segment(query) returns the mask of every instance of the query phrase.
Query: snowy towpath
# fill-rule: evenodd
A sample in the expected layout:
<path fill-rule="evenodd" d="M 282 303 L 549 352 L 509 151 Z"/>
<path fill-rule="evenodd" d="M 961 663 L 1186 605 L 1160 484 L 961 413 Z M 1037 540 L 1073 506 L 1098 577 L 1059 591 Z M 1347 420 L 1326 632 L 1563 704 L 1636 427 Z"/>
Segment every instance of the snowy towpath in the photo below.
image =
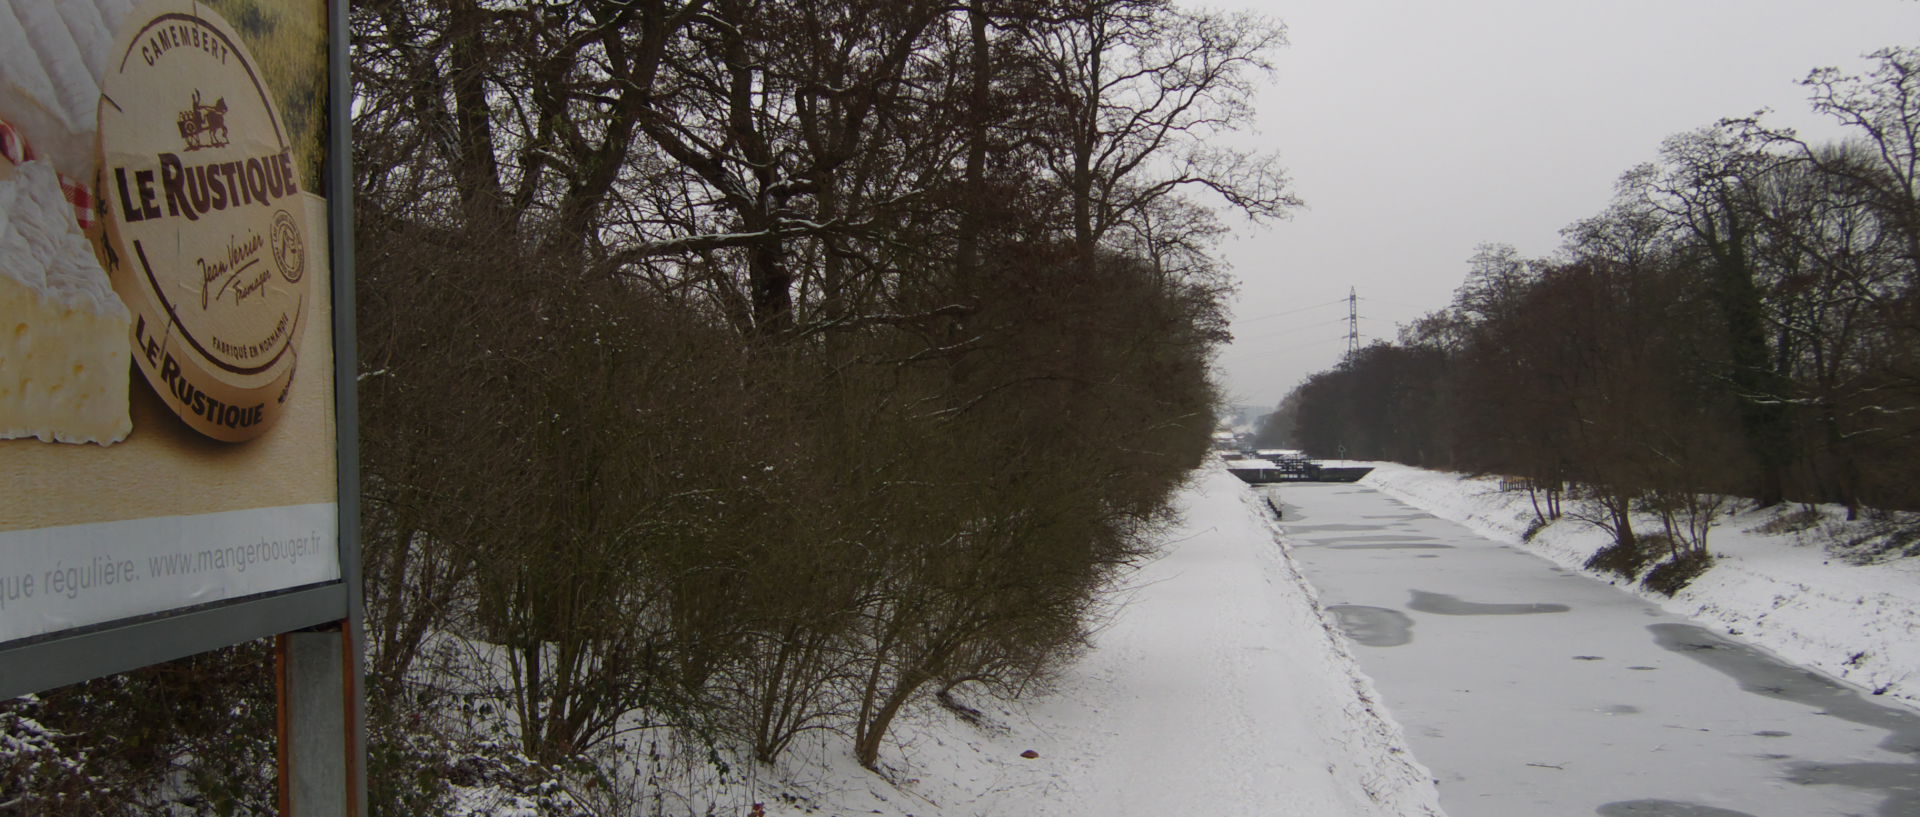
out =
<path fill-rule="evenodd" d="M 1205 469 L 1180 499 L 1184 523 L 1173 533 L 1163 555 L 1131 577 L 1117 612 L 1055 694 L 1037 703 L 1031 717 L 1043 735 L 1035 768 L 1049 768 L 1043 783 L 983 809 L 981 813 L 1112 817 L 1202 814 L 1212 817 L 1332 817 L 1336 815 L 1407 817 L 1435 814 L 1428 772 L 1403 754 L 1403 735 L 1372 705 L 1372 689 L 1313 602 L 1310 588 L 1285 556 L 1268 519 L 1242 484 L 1218 469 Z"/>
<path fill-rule="evenodd" d="M 1596 814 L 1606 817 L 1789 817 L 1920 814 L 1920 713 L 1783 662 L 1727 636 L 1696 626 L 1603 583 L 1582 577 L 1361 486 L 1300 484 L 1266 489 L 1279 498 L 1294 557 L 1354 642 L 1360 662 L 1411 739 L 1414 752 L 1440 779 L 1441 802 L 1452 817 L 1523 817 Z"/>

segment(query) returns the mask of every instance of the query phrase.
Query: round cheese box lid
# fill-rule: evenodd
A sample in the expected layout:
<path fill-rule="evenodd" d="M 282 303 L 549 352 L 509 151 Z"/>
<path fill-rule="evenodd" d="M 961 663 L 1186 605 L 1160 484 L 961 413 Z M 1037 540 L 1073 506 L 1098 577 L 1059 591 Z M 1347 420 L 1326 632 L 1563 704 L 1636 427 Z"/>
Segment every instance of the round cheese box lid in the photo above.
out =
<path fill-rule="evenodd" d="M 252 439 L 270 428 L 283 408 L 292 382 L 307 299 L 310 233 L 290 140 L 257 64 L 228 23 L 204 5 L 187 0 L 151 0 L 130 13 L 108 58 L 99 111 L 101 167 L 97 190 L 105 212 L 105 257 L 114 288 L 132 312 L 133 358 L 150 386 L 184 422 L 208 437 L 234 442 Z"/>

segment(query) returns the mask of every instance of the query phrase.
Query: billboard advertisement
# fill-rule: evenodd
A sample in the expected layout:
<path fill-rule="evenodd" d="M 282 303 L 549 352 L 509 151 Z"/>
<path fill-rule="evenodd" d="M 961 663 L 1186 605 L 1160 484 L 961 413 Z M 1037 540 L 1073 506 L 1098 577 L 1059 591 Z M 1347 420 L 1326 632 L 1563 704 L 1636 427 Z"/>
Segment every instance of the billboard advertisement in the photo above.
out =
<path fill-rule="evenodd" d="M 330 8 L 322 0 L 0 0 L 0 650 L 127 622 L 256 599 L 342 581 L 332 245 L 328 201 Z"/>

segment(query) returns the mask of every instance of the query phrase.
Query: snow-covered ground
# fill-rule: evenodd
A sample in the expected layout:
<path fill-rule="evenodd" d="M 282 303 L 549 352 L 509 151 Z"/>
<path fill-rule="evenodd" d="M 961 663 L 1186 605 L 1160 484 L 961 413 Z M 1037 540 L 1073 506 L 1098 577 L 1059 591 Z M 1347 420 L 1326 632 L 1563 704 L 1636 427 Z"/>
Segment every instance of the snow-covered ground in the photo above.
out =
<path fill-rule="evenodd" d="M 1820 541 L 1820 531 L 1841 523 L 1838 508 L 1822 509 L 1828 522 L 1805 533 L 1766 534 L 1761 528 L 1781 511 L 1745 509 L 1719 522 L 1709 537 L 1709 550 L 1718 557 L 1708 571 L 1670 599 L 1634 585 L 1628 589 L 1658 603 L 1664 609 L 1739 636 L 1793 662 L 1815 668 L 1910 705 L 1920 703 L 1920 558 L 1861 566 L 1830 556 Z M 1582 570 L 1587 557 L 1610 541 L 1604 532 L 1573 519 L 1561 519 L 1523 543 L 1523 535 L 1536 516 L 1526 492 L 1502 492 L 1498 479 L 1469 477 L 1389 463 L 1368 463 L 1376 469 L 1361 482 L 1435 515 L 1464 525 L 1489 538 L 1514 544 L 1570 570 Z M 1659 529 L 1649 519 L 1645 529 Z"/>
<path fill-rule="evenodd" d="M 1205 814 L 1211 817 L 1298 815 L 1317 817 L 1416 817 L 1441 814 L 1431 774 L 1408 754 L 1404 735 L 1380 705 L 1372 684 L 1357 668 L 1344 638 L 1322 613 L 1310 587 L 1276 541 L 1277 532 L 1252 493 L 1219 468 L 1206 468 L 1180 498 L 1184 523 L 1170 535 L 1162 556 L 1134 574 L 1090 648 L 1046 694 L 1013 704 L 967 701 L 983 711 L 976 726 L 932 704 L 910 714 L 897 730 L 903 744 L 882 752 L 885 780 L 853 765 L 843 738 L 821 737 L 800 746 L 775 774 L 750 787 L 768 814 L 1015 815 L 1108 817 Z"/>

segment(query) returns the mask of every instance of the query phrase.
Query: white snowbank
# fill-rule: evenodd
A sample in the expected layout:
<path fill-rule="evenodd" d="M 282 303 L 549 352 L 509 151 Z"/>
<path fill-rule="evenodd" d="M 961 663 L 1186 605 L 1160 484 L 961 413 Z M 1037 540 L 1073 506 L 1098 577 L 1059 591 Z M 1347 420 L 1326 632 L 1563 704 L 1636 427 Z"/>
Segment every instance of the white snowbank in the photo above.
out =
<path fill-rule="evenodd" d="M 1920 703 L 1920 558 L 1862 566 L 1831 557 L 1813 534 L 1768 534 L 1757 530 L 1780 512 L 1748 509 L 1720 521 L 1710 535 L 1709 550 L 1718 557 L 1710 569 L 1671 599 L 1633 585 L 1630 589 L 1669 610 L 1741 637 L 1795 663 L 1809 666 L 1909 704 Z M 1376 468 L 1362 482 L 1434 515 L 1463 524 L 1492 539 L 1513 543 L 1569 569 L 1580 570 L 1591 554 L 1610 542 L 1604 531 L 1569 518 L 1553 523 L 1523 544 L 1523 535 L 1536 517 L 1526 492 L 1502 492 L 1498 478 L 1476 478 L 1388 463 L 1369 463 Z M 1622 586 L 1617 576 L 1590 574 Z M 1644 530 L 1658 530 L 1658 524 L 1647 519 Z M 1838 509 L 1826 509 L 1829 519 L 1838 516 Z"/>
<path fill-rule="evenodd" d="M 968 699 L 983 712 L 976 726 L 934 705 L 908 713 L 897 727 L 903 745 L 883 751 L 884 780 L 853 765 L 843 738 L 812 738 L 772 775 L 755 786 L 771 815 L 790 813 L 912 815 L 919 817 L 1002 815 L 1113 817 L 1181 814 L 1340 817 L 1438 817 L 1442 814 L 1430 772 L 1411 757 L 1401 734 L 1277 538 L 1278 533 L 1245 486 L 1218 468 L 1208 468 L 1180 498 L 1185 522 L 1171 535 L 1163 556 L 1131 576 L 1120 604 L 1088 650 L 1046 694 L 1015 705 Z"/>

